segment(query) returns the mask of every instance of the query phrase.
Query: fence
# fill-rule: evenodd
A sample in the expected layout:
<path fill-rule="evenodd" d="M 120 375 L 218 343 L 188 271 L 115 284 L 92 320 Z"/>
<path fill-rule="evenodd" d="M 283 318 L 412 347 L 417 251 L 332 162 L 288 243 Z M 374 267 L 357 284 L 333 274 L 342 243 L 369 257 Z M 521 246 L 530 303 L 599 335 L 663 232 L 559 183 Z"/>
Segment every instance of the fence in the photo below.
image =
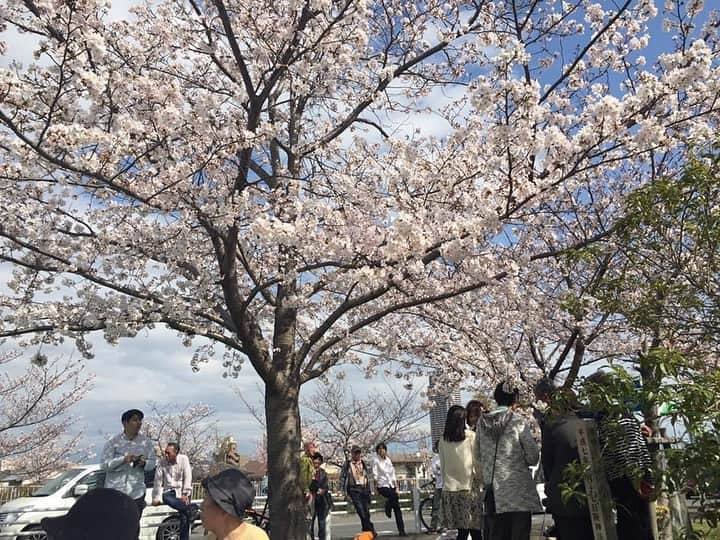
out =
<path fill-rule="evenodd" d="M 31 496 L 32 492 L 40 486 L 37 485 L 23 485 L 19 486 L 0 486 L 0 505 L 10 500 L 18 498 Z"/>

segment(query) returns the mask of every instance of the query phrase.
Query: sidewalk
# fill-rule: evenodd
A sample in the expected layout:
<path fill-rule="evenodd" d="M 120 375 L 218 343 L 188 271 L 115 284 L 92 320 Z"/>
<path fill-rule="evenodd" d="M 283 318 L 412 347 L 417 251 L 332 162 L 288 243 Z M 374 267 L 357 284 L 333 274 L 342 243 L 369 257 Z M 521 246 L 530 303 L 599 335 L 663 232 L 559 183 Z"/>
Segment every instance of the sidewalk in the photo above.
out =
<path fill-rule="evenodd" d="M 438 534 L 416 533 L 408 533 L 408 535 L 404 537 L 399 536 L 391 534 L 381 534 L 377 536 L 378 539 L 387 540 L 435 540 L 438 538 Z M 352 540 L 354 537 L 333 537 L 333 540 Z"/>

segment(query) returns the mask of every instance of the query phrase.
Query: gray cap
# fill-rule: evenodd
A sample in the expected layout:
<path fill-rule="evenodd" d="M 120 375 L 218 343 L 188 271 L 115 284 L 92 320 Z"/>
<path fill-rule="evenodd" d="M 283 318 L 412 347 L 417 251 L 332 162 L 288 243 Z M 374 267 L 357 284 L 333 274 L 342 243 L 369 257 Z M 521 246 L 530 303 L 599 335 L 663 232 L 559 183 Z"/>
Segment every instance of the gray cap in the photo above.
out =
<path fill-rule="evenodd" d="M 241 519 L 244 518 L 246 509 L 251 508 L 255 495 L 255 490 L 250 481 L 244 474 L 236 469 L 227 469 L 214 476 L 209 477 L 202 481 L 202 485 L 213 500 L 217 504 L 227 513 Z"/>

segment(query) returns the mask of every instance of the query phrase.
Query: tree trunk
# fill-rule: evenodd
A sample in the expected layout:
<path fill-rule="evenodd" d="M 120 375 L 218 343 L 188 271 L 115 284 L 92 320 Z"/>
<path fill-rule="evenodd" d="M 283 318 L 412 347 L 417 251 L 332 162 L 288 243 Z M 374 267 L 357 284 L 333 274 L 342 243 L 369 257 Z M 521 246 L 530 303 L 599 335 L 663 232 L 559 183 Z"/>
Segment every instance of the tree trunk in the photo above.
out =
<path fill-rule="evenodd" d="M 270 536 L 272 540 L 299 540 L 305 538 L 307 526 L 305 522 L 306 510 L 300 479 L 300 459 L 301 441 L 299 403 L 299 380 L 295 383 L 286 379 L 272 384 L 266 384 L 265 393 L 266 426 L 267 432 L 267 463 L 269 479 L 269 503 L 271 523 Z"/>

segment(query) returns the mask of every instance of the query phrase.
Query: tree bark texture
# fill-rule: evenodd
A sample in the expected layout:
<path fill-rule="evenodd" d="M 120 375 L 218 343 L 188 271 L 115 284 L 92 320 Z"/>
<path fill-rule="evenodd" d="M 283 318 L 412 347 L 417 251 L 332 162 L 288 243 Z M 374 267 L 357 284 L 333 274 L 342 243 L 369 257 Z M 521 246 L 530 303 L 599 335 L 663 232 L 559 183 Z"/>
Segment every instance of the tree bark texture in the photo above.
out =
<path fill-rule="evenodd" d="M 301 439 L 299 405 L 299 381 L 285 381 L 274 384 L 266 384 L 265 395 L 269 489 L 269 503 L 271 522 L 270 536 L 272 540 L 300 540 L 306 537 L 305 515 L 306 511 L 300 480 L 300 443 Z"/>

